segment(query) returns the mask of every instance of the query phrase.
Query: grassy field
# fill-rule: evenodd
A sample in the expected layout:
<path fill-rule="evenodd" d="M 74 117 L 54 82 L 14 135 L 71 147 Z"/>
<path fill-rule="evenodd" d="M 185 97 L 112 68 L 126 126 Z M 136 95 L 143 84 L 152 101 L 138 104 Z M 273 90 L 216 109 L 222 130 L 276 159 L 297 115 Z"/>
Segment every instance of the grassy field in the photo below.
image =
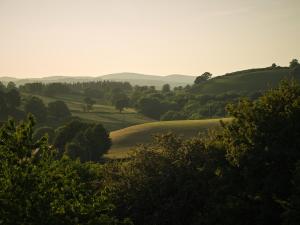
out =
<path fill-rule="evenodd" d="M 97 122 L 102 123 L 107 130 L 112 131 L 124 128 L 129 126 L 155 121 L 142 115 L 138 113 L 132 108 L 126 109 L 121 113 L 112 106 L 108 105 L 104 105 L 100 103 L 96 103 L 93 107 L 93 110 L 89 112 L 83 112 L 83 102 L 82 97 L 78 96 L 70 95 L 50 97 L 35 95 L 37 97 L 41 98 L 46 105 L 50 102 L 58 100 L 64 101 L 68 106 L 73 116 L 78 117 L 86 121 L 93 122 Z M 28 96 L 25 94 L 21 94 L 25 97 Z"/>
<path fill-rule="evenodd" d="M 165 121 L 146 123 L 129 127 L 119 130 L 111 132 L 110 134 L 113 143 L 112 147 L 106 156 L 109 158 L 118 158 L 126 156 L 131 149 L 135 146 L 139 144 L 146 144 L 151 142 L 153 134 L 162 133 L 166 132 L 171 131 L 179 135 L 186 137 L 191 137 L 196 135 L 200 132 L 206 131 L 210 128 L 216 127 L 220 125 L 220 119 L 208 119 L 206 120 L 191 120 L 169 121 Z M 223 119 L 224 122 L 231 120 L 228 118 Z"/>
<path fill-rule="evenodd" d="M 207 94 L 219 94 L 224 92 L 233 91 L 237 92 L 248 91 L 261 91 L 269 89 L 270 87 L 274 87 L 278 85 L 280 81 L 286 77 L 288 77 L 290 73 L 290 69 L 283 68 L 279 69 L 253 72 L 247 71 L 236 74 L 229 74 L 231 75 L 217 77 L 206 82 L 201 86 L 200 92 Z M 298 79 L 300 78 L 295 78 Z"/>

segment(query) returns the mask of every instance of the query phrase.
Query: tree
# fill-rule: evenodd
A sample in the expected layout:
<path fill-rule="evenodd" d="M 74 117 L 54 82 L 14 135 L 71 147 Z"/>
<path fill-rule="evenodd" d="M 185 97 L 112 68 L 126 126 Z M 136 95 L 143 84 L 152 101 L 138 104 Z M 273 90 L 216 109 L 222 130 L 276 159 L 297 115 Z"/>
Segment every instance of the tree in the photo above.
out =
<path fill-rule="evenodd" d="M 4 84 L 0 81 L 0 92 L 5 92 L 6 90 L 6 88 Z"/>
<path fill-rule="evenodd" d="M 272 69 L 275 69 L 277 66 L 274 62 L 271 66 Z"/>
<path fill-rule="evenodd" d="M 51 127 L 43 126 L 45 127 L 40 127 L 35 130 L 33 134 L 33 139 L 34 141 L 38 141 L 39 140 L 45 136 L 47 136 L 49 144 L 50 143 L 52 143 L 55 135 L 55 130 Z"/>
<path fill-rule="evenodd" d="M 292 173 L 295 169 L 297 161 L 300 160 L 300 127 L 299 123 L 300 119 L 300 86 L 293 82 L 283 81 L 278 88 L 269 91 L 257 100 L 253 102 L 245 100 L 236 105 L 230 105 L 228 108 L 230 115 L 235 118 L 231 123 L 224 126 L 224 132 L 221 138 L 227 153 L 227 157 L 230 163 L 239 169 L 241 175 L 245 186 L 245 191 L 249 197 L 248 202 L 252 201 L 259 205 L 261 210 L 257 213 L 256 219 L 261 221 L 260 224 L 271 224 L 281 220 L 282 208 L 280 202 L 288 200 L 290 194 L 291 186 Z"/>
<path fill-rule="evenodd" d="M 161 110 L 162 110 L 161 106 L 161 102 L 156 98 L 152 98 L 144 97 L 146 98 L 141 98 L 138 103 L 137 107 L 139 112 L 145 115 L 151 117 L 149 118 L 159 119 L 161 114 L 162 114 Z"/>
<path fill-rule="evenodd" d="M 16 84 L 14 82 L 10 81 L 11 82 L 8 82 L 7 86 L 7 90 L 8 90 L 16 89 Z"/>
<path fill-rule="evenodd" d="M 205 82 L 211 78 L 212 76 L 212 74 L 208 72 L 206 72 L 196 78 L 194 82 L 194 84 L 201 84 Z"/>
<path fill-rule="evenodd" d="M 47 109 L 43 102 L 40 98 L 36 97 L 29 97 L 25 102 L 24 108 L 26 113 L 32 113 L 36 119 L 38 123 L 42 122 L 45 122 L 47 118 Z"/>
<path fill-rule="evenodd" d="M 292 69 L 299 65 L 299 63 L 297 59 L 293 59 L 290 63 L 290 68 Z"/>
<path fill-rule="evenodd" d="M 164 84 L 162 87 L 162 92 L 166 93 L 171 91 L 170 85 L 168 84 Z"/>
<path fill-rule="evenodd" d="M 88 111 L 92 110 L 93 106 L 95 103 L 95 101 L 89 97 L 85 97 L 87 98 L 84 98 L 84 101 L 86 105 L 85 107 L 86 111 Z"/>
<path fill-rule="evenodd" d="M 55 102 L 50 102 L 48 105 L 48 115 L 56 119 L 60 119 L 58 120 L 64 119 L 72 115 L 68 107 L 65 103 L 66 102 L 60 101 L 53 101 Z"/>
<path fill-rule="evenodd" d="M 37 225 L 41 224 L 60 225 L 64 224 L 68 225 L 77 224 L 101 224 L 106 225 L 131 224 L 129 220 L 120 221 L 111 216 L 113 209 L 113 205 L 108 201 L 104 191 L 105 187 L 98 188 L 102 179 L 99 172 L 100 167 L 95 164 L 82 164 L 78 161 L 74 161 L 65 157 L 58 160 L 56 156 L 56 151 L 46 143 L 46 138 L 42 138 L 35 142 L 32 136 L 34 123 L 32 116 L 27 121 L 16 126 L 14 121 L 9 121 L 0 131 L 0 200 L 0 213 L 1 223 L 9 225 L 18 224 L 24 224 Z"/>
<path fill-rule="evenodd" d="M 186 119 L 186 118 L 183 113 L 175 111 L 171 111 L 173 110 L 169 111 L 168 111 L 161 116 L 160 120 L 165 121 L 177 120 L 181 120 Z"/>
<path fill-rule="evenodd" d="M 109 134 L 104 127 L 100 124 L 96 124 L 87 128 L 84 132 L 83 137 L 84 137 L 83 142 L 86 145 L 82 145 L 85 147 L 85 151 L 87 152 L 87 157 L 86 161 L 99 161 L 103 155 L 103 154 L 107 153 L 107 152 L 111 146 L 111 140 L 109 136 Z M 79 138 L 78 142 L 80 143 L 83 140 Z"/>
<path fill-rule="evenodd" d="M 291 73 L 292 76 L 296 77 L 300 77 L 300 65 L 298 65 L 294 67 L 293 68 L 290 73 Z"/>
<path fill-rule="evenodd" d="M 129 106 L 129 101 L 130 101 L 128 97 L 123 95 L 123 96 L 116 100 L 114 103 L 116 109 L 119 110 L 120 114 L 123 110 L 123 109 Z"/>
<path fill-rule="evenodd" d="M 90 124 L 86 123 L 76 120 L 75 120 L 61 127 L 57 130 L 57 134 L 54 141 L 54 145 L 59 149 L 61 155 L 65 153 L 73 158 L 79 158 L 82 162 L 91 161 L 99 161 L 103 154 L 107 152 L 111 145 L 111 140 L 108 133 L 104 127 L 100 124 Z"/>
<path fill-rule="evenodd" d="M 21 103 L 21 99 L 19 91 L 16 89 L 9 89 L 9 90 L 6 94 L 6 96 L 7 106 L 12 109 L 14 109 L 20 105 Z"/>

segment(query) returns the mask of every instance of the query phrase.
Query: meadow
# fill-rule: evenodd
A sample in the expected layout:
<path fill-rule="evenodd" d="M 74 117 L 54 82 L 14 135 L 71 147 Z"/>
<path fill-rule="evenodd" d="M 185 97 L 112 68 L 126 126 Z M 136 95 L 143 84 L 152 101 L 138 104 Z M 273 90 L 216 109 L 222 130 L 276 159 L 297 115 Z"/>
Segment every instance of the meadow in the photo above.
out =
<path fill-rule="evenodd" d="M 154 135 L 159 134 L 170 132 L 174 133 L 185 138 L 190 138 L 197 135 L 207 131 L 212 128 L 220 126 L 220 120 L 228 122 L 232 119 L 228 118 L 220 118 L 218 119 L 190 120 L 164 121 L 146 123 L 132 126 L 126 128 L 111 132 L 110 136 L 112 140 L 112 146 L 108 153 L 105 157 L 112 158 L 119 158 L 126 157 L 134 147 L 140 144 L 146 144 L 151 143 Z"/>

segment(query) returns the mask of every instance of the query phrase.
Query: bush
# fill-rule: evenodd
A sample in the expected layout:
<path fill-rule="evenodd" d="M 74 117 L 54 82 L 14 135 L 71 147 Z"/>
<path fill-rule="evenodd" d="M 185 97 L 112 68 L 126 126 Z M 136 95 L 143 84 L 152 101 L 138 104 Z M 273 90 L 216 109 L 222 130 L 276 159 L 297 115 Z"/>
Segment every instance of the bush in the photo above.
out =
<path fill-rule="evenodd" d="M 93 164 L 82 164 L 78 161 L 73 161 L 65 157 L 60 160 L 56 160 L 56 151 L 49 146 L 44 138 L 35 143 L 32 136 L 33 128 L 33 119 L 29 117 L 29 121 L 16 126 L 12 120 L 0 130 L 0 222 L 7 225 L 22 224 L 38 225 L 39 224 L 67 225 L 80 224 L 129 224 L 129 221 L 119 221 L 111 215 L 114 207 L 106 198 L 103 191 L 99 191 L 98 184 L 102 177 L 100 166 Z"/>
<path fill-rule="evenodd" d="M 185 115 L 184 117 L 183 113 L 175 111 L 169 111 L 165 113 L 161 116 L 160 120 L 164 121 L 177 120 L 181 120 L 185 119 Z"/>

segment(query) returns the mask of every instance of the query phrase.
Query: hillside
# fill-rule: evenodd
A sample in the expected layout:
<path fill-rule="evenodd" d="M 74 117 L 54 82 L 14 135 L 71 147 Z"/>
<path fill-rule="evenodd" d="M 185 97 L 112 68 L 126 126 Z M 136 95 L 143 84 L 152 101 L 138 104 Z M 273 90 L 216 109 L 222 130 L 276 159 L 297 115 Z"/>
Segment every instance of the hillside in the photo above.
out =
<path fill-rule="evenodd" d="M 113 74 L 110 74 L 96 77 L 88 76 L 77 77 L 73 76 L 53 76 L 38 78 L 19 79 L 12 77 L 0 77 L 0 81 L 6 84 L 10 81 L 14 82 L 18 85 L 21 85 L 27 83 L 39 82 L 44 83 L 50 83 L 59 82 L 66 83 L 87 82 L 105 80 L 115 81 L 128 82 L 133 85 L 148 86 L 154 86 L 157 88 L 161 88 L 164 84 L 168 83 L 172 87 L 181 86 L 185 86 L 194 82 L 195 78 L 194 76 L 182 75 L 177 75 L 179 74 L 173 75 L 164 76 L 156 75 L 149 75 L 134 73 L 117 73 Z"/>
<path fill-rule="evenodd" d="M 57 100 L 61 100 L 65 102 L 69 108 L 71 112 L 72 116 L 81 118 L 85 121 L 99 123 L 103 124 L 106 129 L 112 131 L 124 128 L 130 126 L 143 123 L 155 121 L 151 119 L 138 113 L 134 109 L 128 108 L 121 113 L 112 106 L 110 105 L 104 105 L 99 102 L 95 104 L 90 112 L 83 112 L 82 106 L 84 105 L 82 98 L 72 95 L 65 95 L 52 97 L 48 97 L 37 95 L 33 95 L 40 98 L 41 98 L 46 105 L 50 102 L 56 101 Z M 23 97 L 27 97 L 27 94 L 22 93 Z"/>
<path fill-rule="evenodd" d="M 146 144 L 151 142 L 153 135 L 160 133 L 164 133 L 170 131 L 182 136 L 187 137 L 191 137 L 196 135 L 200 132 L 206 131 L 210 128 L 217 127 L 220 125 L 220 119 L 209 119 L 205 120 L 189 120 L 169 121 L 165 121 L 146 123 L 129 127 L 119 130 L 111 132 L 110 135 L 111 136 L 113 145 L 107 156 L 111 158 L 117 157 L 121 157 L 126 155 L 130 149 L 139 144 Z M 227 118 L 224 118 L 223 121 L 231 121 Z"/>
<path fill-rule="evenodd" d="M 231 91 L 238 92 L 248 92 L 261 91 L 266 90 L 277 85 L 284 78 L 289 76 L 290 72 L 290 68 L 281 68 L 277 69 L 263 69 L 249 70 L 241 71 L 216 77 L 206 82 L 200 86 L 198 91 L 204 94 L 218 94 Z M 300 80 L 300 77 L 296 78 L 296 79 Z"/>

